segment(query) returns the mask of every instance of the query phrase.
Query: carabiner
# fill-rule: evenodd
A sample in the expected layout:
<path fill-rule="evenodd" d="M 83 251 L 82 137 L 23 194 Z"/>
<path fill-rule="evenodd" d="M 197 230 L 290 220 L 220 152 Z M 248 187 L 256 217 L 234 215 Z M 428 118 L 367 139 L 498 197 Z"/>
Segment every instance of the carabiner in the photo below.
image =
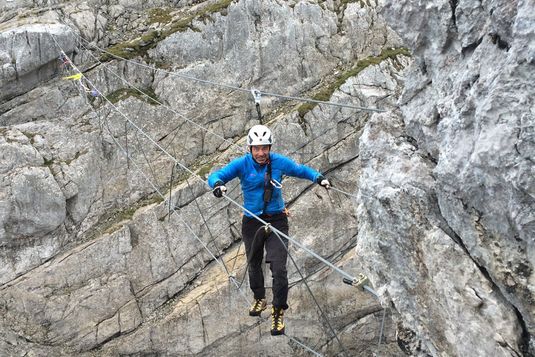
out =
<path fill-rule="evenodd" d="M 274 186 L 276 188 L 281 189 L 282 187 L 282 183 L 281 183 L 274 179 L 271 179 L 270 182 L 270 184 Z"/>

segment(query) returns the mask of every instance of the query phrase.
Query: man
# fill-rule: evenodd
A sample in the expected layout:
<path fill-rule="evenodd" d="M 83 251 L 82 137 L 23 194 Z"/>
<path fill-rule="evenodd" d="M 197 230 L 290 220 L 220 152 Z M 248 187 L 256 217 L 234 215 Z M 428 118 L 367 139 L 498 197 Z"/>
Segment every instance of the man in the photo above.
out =
<path fill-rule="evenodd" d="M 211 174 L 208 178 L 208 182 L 216 197 L 221 198 L 226 191 L 225 184 L 236 177 L 240 179 L 245 208 L 282 232 L 288 234 L 289 227 L 284 201 L 282 197 L 281 185 L 283 175 L 304 178 L 317 183 L 326 188 L 330 188 L 330 183 L 318 172 L 306 166 L 297 164 L 289 158 L 271 151 L 273 140 L 271 131 L 266 126 L 256 125 L 251 128 L 248 134 L 247 143 L 251 152 L 233 160 L 223 168 Z M 250 286 L 254 294 L 254 301 L 249 311 L 250 316 L 260 316 L 262 311 L 267 308 L 263 273 L 261 264 L 265 247 L 266 253 L 266 263 L 270 264 L 273 284 L 272 319 L 271 335 L 279 335 L 284 334 L 283 314 L 287 307 L 288 283 L 286 266 L 287 260 L 287 238 L 279 239 L 276 234 L 265 228 L 262 223 L 244 211 L 242 222 L 242 235 L 246 250 L 246 254 L 249 268 L 249 278 Z"/>

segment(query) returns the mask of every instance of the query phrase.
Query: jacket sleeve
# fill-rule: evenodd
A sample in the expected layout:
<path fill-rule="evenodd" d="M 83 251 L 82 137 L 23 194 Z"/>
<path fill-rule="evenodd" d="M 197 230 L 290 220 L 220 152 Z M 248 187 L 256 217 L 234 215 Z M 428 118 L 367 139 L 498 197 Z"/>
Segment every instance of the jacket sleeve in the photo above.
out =
<path fill-rule="evenodd" d="M 233 160 L 228 164 L 222 168 L 210 174 L 208 178 L 208 183 L 211 188 L 214 188 L 215 184 L 220 181 L 224 184 L 231 180 L 235 178 L 240 174 L 241 168 L 243 165 L 243 157 L 240 157 Z"/>
<path fill-rule="evenodd" d="M 321 176 L 321 173 L 305 165 L 298 164 L 291 159 L 285 156 L 280 156 L 281 160 L 283 160 L 284 174 L 295 177 L 306 179 L 315 182 L 317 178 Z"/>

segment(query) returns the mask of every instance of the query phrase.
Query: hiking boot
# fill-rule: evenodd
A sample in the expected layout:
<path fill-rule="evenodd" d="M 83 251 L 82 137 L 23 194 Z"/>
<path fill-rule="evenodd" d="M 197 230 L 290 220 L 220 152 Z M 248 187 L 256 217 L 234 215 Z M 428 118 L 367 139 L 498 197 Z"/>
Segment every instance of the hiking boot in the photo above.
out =
<path fill-rule="evenodd" d="M 267 308 L 266 299 L 264 298 L 260 299 L 255 299 L 249 311 L 249 315 L 252 316 L 261 316 L 261 312 L 265 310 Z"/>
<path fill-rule="evenodd" d="M 277 308 L 273 307 L 272 310 L 272 320 L 271 335 L 275 336 L 276 335 L 280 335 L 284 334 L 285 328 L 285 326 L 283 320 L 284 310 L 281 308 Z"/>

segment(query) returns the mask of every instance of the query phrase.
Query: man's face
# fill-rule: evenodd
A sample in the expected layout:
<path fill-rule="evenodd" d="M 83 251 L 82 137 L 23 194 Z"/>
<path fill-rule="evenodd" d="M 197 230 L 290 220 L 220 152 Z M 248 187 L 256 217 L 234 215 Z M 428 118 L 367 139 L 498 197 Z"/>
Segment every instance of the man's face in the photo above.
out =
<path fill-rule="evenodd" d="M 257 145 L 255 146 L 251 146 L 251 152 L 253 157 L 255 161 L 262 165 L 267 163 L 269 159 L 270 145 Z"/>

